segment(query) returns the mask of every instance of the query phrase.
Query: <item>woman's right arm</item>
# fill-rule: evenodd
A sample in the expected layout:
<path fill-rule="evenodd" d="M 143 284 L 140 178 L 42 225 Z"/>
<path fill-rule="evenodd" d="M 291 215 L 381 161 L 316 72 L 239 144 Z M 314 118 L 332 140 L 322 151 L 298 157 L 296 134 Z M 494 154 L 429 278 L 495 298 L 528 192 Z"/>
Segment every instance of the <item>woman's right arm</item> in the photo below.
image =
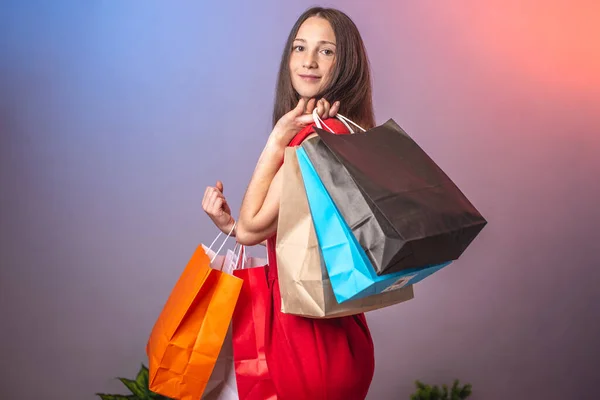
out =
<path fill-rule="evenodd" d="M 239 243 L 250 246 L 261 242 L 276 233 L 281 185 L 281 175 L 279 171 L 283 160 L 285 148 L 292 138 L 304 125 L 313 119 L 309 116 L 303 116 L 305 102 L 301 100 L 296 108 L 282 118 L 274 128 L 259 158 L 242 202 L 237 228 L 237 239 Z M 302 124 L 302 120 L 308 121 Z"/>
<path fill-rule="evenodd" d="M 258 161 L 242 202 L 240 213 L 235 230 L 235 235 L 238 242 L 243 245 L 250 246 L 261 243 L 274 234 L 277 228 L 277 224 L 281 186 L 282 186 L 280 169 L 285 149 L 295 135 L 304 127 L 313 122 L 312 111 L 315 107 L 315 99 L 308 100 L 300 99 L 296 107 L 285 115 L 277 122 Z M 208 195 L 208 203 L 217 208 L 215 212 L 216 217 L 210 216 L 215 224 L 224 232 L 228 233 L 234 223 L 228 206 L 225 213 L 221 210 L 226 204 L 222 191 Z M 332 108 L 327 101 L 323 99 L 316 104 L 319 116 L 334 116 L 339 108 L 339 102 L 336 102 Z"/>
<path fill-rule="evenodd" d="M 278 219 L 280 197 L 282 186 L 282 177 L 280 168 L 283 161 L 285 149 L 296 134 L 307 125 L 313 122 L 312 111 L 315 107 L 315 99 L 308 100 L 301 99 L 295 108 L 280 118 L 275 126 L 259 159 L 243 200 L 237 226 L 238 242 L 245 245 L 253 245 L 261 242 L 270 237 L 276 232 Z M 322 99 L 316 104 L 318 116 L 335 115 L 339 107 L 337 102 L 332 108 L 326 100 Z"/>

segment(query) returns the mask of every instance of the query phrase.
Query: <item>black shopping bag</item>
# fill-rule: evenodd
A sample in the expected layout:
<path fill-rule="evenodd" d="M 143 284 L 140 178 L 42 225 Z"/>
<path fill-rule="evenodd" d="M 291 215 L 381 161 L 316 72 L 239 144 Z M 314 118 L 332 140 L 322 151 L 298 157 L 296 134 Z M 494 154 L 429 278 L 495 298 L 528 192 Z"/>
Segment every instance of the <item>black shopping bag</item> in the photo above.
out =
<path fill-rule="evenodd" d="M 453 182 L 399 125 L 391 119 L 384 124 L 362 133 L 347 135 L 336 135 L 319 128 L 314 130 L 330 152 L 328 160 L 337 160 L 338 166 L 332 161 L 327 163 L 325 155 L 319 169 L 324 170 L 323 165 L 327 165 L 326 171 L 318 173 L 339 210 L 368 254 L 378 275 L 386 274 L 412 268 L 418 268 L 458 259 L 487 223 L 483 217 Z M 314 155 L 327 153 L 314 141 L 304 147 Z M 356 201 L 357 189 L 364 201 Z M 368 239 L 363 246 L 360 237 Z M 320 161 L 313 164 L 316 168 Z M 353 184 L 347 178 L 352 177 Z"/>

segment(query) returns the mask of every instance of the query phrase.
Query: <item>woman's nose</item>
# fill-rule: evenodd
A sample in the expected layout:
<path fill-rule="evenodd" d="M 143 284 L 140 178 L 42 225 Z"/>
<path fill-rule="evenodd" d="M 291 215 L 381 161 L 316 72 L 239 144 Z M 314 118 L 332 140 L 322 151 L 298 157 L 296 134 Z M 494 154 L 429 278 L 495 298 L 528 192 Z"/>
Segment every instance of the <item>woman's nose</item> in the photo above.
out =
<path fill-rule="evenodd" d="M 308 68 L 316 68 L 318 65 L 314 56 L 314 55 L 308 52 L 305 55 L 303 62 L 303 67 Z"/>

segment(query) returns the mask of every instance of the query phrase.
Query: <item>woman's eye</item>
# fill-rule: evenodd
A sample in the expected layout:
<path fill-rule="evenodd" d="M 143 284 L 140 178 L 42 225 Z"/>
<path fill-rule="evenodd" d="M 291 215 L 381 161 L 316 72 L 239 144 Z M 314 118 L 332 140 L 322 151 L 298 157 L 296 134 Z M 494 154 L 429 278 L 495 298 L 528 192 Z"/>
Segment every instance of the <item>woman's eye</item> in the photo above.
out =
<path fill-rule="evenodd" d="M 322 54 L 328 55 L 326 56 L 332 55 L 335 53 L 331 50 L 329 49 L 325 49 L 321 51 L 324 53 Z"/>
<path fill-rule="evenodd" d="M 304 47 L 300 45 L 298 45 L 293 48 L 295 52 L 296 51 L 300 51 L 304 50 Z"/>

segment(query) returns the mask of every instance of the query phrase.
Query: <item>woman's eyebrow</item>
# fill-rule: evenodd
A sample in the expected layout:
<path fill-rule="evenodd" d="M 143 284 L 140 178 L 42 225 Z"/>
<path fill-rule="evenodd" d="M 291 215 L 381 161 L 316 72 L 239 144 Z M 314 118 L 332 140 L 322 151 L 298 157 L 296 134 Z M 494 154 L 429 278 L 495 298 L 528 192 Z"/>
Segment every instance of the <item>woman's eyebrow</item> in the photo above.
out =
<path fill-rule="evenodd" d="M 335 46 L 336 46 L 336 43 L 329 41 L 322 40 L 317 43 L 322 44 L 329 44 Z M 306 43 L 306 40 L 301 38 L 297 38 L 293 40 L 296 41 L 300 41 Z"/>

